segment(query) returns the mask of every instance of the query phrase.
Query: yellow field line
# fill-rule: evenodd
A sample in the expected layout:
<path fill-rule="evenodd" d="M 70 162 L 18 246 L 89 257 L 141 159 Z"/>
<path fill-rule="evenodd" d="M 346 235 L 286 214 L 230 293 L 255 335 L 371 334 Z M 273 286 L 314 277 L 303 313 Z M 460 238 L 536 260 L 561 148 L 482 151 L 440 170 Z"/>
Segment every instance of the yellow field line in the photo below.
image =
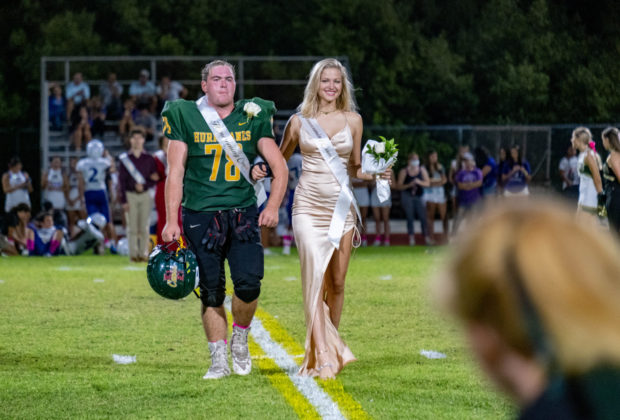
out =
<path fill-rule="evenodd" d="M 321 417 L 314 407 L 299 391 L 292 382 L 286 373 L 280 369 L 273 359 L 269 358 L 262 349 L 250 336 L 248 342 L 251 355 L 259 357 L 253 359 L 253 363 L 258 367 L 262 374 L 268 378 L 273 387 L 281 393 L 287 402 L 293 409 L 299 418 L 305 420 L 320 420 Z M 227 314 L 229 330 L 232 330 L 232 318 L 229 311 Z"/>
<path fill-rule="evenodd" d="M 368 413 L 365 412 L 360 404 L 354 400 L 352 396 L 345 391 L 341 382 L 337 379 L 333 380 L 318 380 L 319 385 L 326 391 L 339 406 L 342 412 L 348 419 L 357 420 L 371 419 Z M 276 319 L 267 312 L 258 307 L 255 315 L 260 319 L 266 330 L 268 330 L 273 340 L 277 342 L 291 355 L 304 354 L 304 348 L 299 345 L 279 323 Z"/>

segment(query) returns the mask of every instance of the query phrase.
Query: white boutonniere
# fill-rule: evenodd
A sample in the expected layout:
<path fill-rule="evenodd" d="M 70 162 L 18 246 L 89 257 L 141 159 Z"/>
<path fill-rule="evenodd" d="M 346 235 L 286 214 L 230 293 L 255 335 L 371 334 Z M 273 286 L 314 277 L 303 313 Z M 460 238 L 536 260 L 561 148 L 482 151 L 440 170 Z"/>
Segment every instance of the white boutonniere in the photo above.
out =
<path fill-rule="evenodd" d="M 253 102 L 249 102 L 245 104 L 243 109 L 247 116 L 248 123 L 250 119 L 258 115 L 261 111 L 261 107 L 257 104 Z"/>

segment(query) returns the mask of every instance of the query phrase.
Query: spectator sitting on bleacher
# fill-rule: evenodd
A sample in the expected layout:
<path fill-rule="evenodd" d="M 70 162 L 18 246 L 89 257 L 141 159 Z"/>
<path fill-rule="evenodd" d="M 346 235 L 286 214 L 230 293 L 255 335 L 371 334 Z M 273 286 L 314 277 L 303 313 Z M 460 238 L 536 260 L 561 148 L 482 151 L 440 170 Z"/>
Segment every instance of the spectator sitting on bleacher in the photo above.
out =
<path fill-rule="evenodd" d="M 185 99 L 187 95 L 188 91 L 182 84 L 176 81 L 171 80 L 170 75 L 165 75 L 161 77 L 160 83 L 157 87 L 158 105 L 158 111 L 160 112 L 164 105 L 166 101 L 173 101 L 181 98 Z"/>
<path fill-rule="evenodd" d="M 82 103 L 75 110 L 72 117 L 70 133 L 72 144 L 76 151 L 82 151 L 82 143 L 88 143 L 92 138 L 91 127 L 92 121 L 90 117 L 88 108 L 86 103 Z"/>
<path fill-rule="evenodd" d="M 135 100 L 131 98 L 127 98 L 124 103 L 124 110 L 122 118 L 119 124 L 119 133 L 123 140 L 125 148 L 128 146 L 128 139 L 127 137 L 129 133 L 133 128 L 135 124 L 135 119 L 137 116 L 138 112 L 135 106 Z"/>
<path fill-rule="evenodd" d="M 66 100 L 62 93 L 62 88 L 57 84 L 52 84 L 51 88 L 51 92 L 48 98 L 48 113 L 50 126 L 50 130 L 57 131 L 61 131 L 65 122 L 67 121 L 66 104 Z"/>
<path fill-rule="evenodd" d="M 105 125 L 106 115 L 107 111 L 100 97 L 95 95 L 89 102 L 89 113 L 92 123 L 91 129 L 91 133 L 93 137 L 99 138 L 103 137 L 105 130 Z"/>
<path fill-rule="evenodd" d="M 90 88 L 88 84 L 83 81 L 83 77 L 81 72 L 76 72 L 73 77 L 73 80 L 67 84 L 65 93 L 67 101 L 67 117 L 69 120 L 73 120 L 73 113 L 77 113 L 76 105 L 85 104 L 90 97 Z"/>
<path fill-rule="evenodd" d="M 146 135 L 145 138 L 147 142 L 153 139 L 157 126 L 158 121 L 150 111 L 150 103 L 142 98 L 138 103 L 137 107 L 138 113 L 134 119 L 135 126 L 142 127 Z"/>
<path fill-rule="evenodd" d="M 138 104 L 141 99 L 147 100 L 149 104 L 153 104 L 157 93 L 156 87 L 154 83 L 148 79 L 149 77 L 149 71 L 145 69 L 141 69 L 139 76 L 139 80 L 131 83 L 129 90 L 129 94 Z"/>
<path fill-rule="evenodd" d="M 99 94 L 101 98 L 103 106 L 106 111 L 106 119 L 113 121 L 120 120 L 123 114 L 123 109 L 121 100 L 121 96 L 123 92 L 123 87 L 117 80 L 116 73 L 109 73 L 107 82 L 101 85 L 99 89 Z"/>

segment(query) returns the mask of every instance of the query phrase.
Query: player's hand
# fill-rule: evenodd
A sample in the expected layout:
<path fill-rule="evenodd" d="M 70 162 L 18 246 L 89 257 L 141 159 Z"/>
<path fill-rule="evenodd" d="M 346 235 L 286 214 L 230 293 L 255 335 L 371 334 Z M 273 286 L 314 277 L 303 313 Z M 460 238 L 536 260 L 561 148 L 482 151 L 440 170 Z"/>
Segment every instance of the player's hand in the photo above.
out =
<path fill-rule="evenodd" d="M 135 187 L 136 192 L 141 193 L 144 191 L 144 185 L 136 182 Z"/>
<path fill-rule="evenodd" d="M 277 226 L 278 222 L 278 209 L 272 209 L 269 207 L 267 207 L 260 213 L 258 222 L 259 226 L 263 226 L 272 228 Z"/>
<path fill-rule="evenodd" d="M 170 242 L 178 240 L 180 238 L 181 232 L 180 228 L 177 222 L 167 222 L 162 231 L 162 240 L 165 242 Z"/>

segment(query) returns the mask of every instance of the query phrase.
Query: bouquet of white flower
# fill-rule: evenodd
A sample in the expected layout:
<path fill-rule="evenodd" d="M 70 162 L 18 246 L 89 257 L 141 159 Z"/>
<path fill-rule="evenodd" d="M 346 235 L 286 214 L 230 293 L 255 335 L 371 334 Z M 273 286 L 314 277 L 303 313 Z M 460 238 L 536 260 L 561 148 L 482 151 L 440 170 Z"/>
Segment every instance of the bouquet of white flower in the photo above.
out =
<path fill-rule="evenodd" d="M 243 111 L 244 110 L 247 116 L 247 118 L 246 122 L 249 122 L 250 119 L 258 115 L 261 111 L 261 107 L 257 104 L 253 102 L 249 102 L 244 105 Z"/>
<path fill-rule="evenodd" d="M 389 181 L 378 176 L 380 174 L 391 168 L 396 161 L 398 153 L 398 148 L 393 139 L 387 140 L 384 136 L 379 136 L 381 142 L 375 140 L 369 139 L 363 149 L 362 158 L 362 172 L 368 174 L 373 174 L 376 176 L 377 194 L 381 203 L 389 199 L 390 193 Z"/>

